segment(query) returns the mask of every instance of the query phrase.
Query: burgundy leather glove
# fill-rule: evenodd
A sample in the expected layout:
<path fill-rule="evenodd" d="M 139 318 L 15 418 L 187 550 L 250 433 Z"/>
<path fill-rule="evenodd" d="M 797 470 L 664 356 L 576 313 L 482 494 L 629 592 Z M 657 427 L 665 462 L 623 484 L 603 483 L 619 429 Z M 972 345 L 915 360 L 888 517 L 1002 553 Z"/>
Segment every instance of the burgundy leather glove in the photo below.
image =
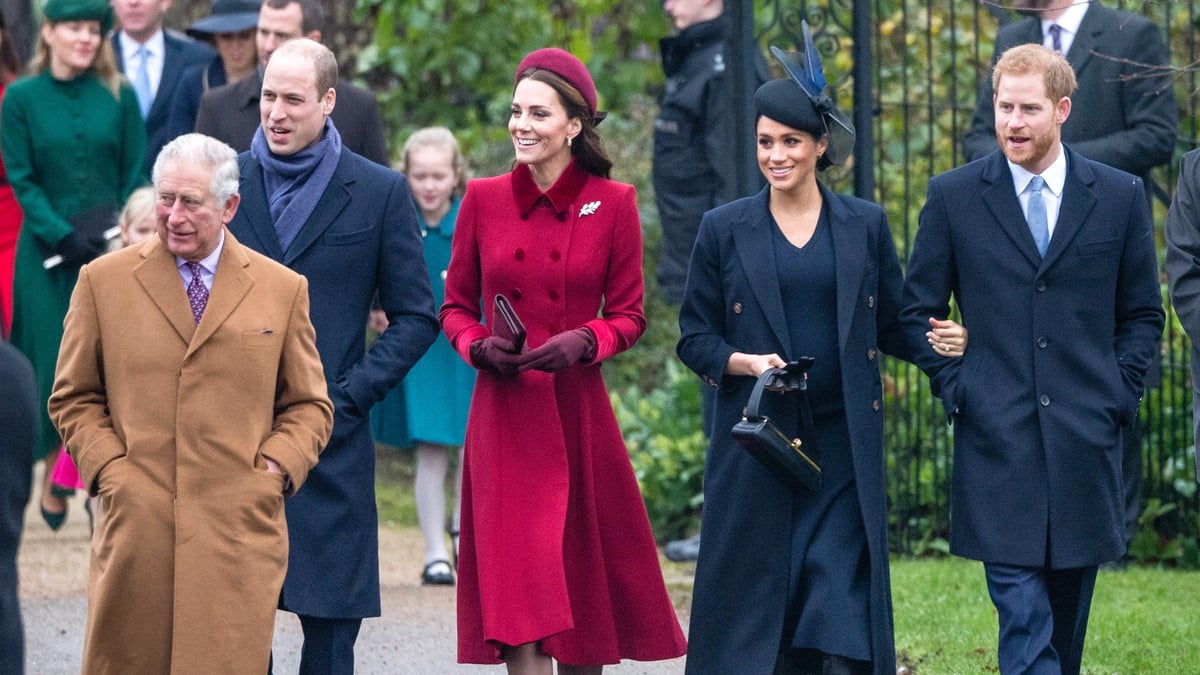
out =
<path fill-rule="evenodd" d="M 537 370 L 547 372 L 557 372 L 595 355 L 595 337 L 588 328 L 580 328 L 560 333 L 551 337 L 540 346 L 526 353 L 523 357 L 520 370 Z"/>
<path fill-rule="evenodd" d="M 497 336 L 490 336 L 475 341 L 470 345 L 469 352 L 472 361 L 476 367 L 482 370 L 491 370 L 507 377 L 513 377 L 518 373 L 520 364 L 524 355 L 514 352 L 512 342 Z"/>

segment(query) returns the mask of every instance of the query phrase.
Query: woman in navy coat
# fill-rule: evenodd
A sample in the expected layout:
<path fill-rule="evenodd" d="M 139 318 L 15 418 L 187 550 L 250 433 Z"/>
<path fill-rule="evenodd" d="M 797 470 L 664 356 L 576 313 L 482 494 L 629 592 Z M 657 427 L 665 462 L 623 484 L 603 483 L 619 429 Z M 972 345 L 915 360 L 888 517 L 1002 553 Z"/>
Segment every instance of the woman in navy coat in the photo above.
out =
<path fill-rule="evenodd" d="M 931 347 L 906 344 L 897 320 L 902 278 L 886 216 L 877 204 L 827 191 L 815 178 L 839 148 L 830 146 L 828 98 L 815 105 L 795 81 L 786 79 L 767 82 L 756 93 L 758 163 L 769 185 L 756 195 L 717 208 L 704 215 L 692 257 L 680 318 L 679 357 L 717 391 L 714 428 L 706 463 L 704 508 L 689 637 L 688 673 L 895 673 L 892 629 L 882 432 L 882 388 L 878 361 L 879 351 L 907 359 L 912 349 Z M 823 472 L 823 484 L 816 492 L 795 485 L 764 467 L 734 441 L 729 431 L 739 419 L 759 373 L 803 356 L 816 358 L 807 381 Z M 799 407 L 797 394 L 772 395 L 767 415 L 786 433 L 797 436 Z M 957 324 L 937 321 L 927 337 L 943 354 L 959 355 L 965 346 L 965 332 Z"/>

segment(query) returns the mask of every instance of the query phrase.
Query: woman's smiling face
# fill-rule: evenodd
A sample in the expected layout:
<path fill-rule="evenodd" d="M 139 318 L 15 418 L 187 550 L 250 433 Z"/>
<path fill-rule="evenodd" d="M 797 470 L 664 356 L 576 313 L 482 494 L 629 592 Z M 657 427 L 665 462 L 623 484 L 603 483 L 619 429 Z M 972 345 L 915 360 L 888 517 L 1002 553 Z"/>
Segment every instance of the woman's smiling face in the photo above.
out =
<path fill-rule="evenodd" d="M 548 168 L 560 166 L 565 167 L 570 162 L 571 152 L 567 141 L 581 132 L 582 124 L 578 118 L 570 118 L 556 91 L 550 85 L 526 77 L 515 86 L 508 128 L 513 142 L 516 160 L 519 164 L 534 165 Z"/>

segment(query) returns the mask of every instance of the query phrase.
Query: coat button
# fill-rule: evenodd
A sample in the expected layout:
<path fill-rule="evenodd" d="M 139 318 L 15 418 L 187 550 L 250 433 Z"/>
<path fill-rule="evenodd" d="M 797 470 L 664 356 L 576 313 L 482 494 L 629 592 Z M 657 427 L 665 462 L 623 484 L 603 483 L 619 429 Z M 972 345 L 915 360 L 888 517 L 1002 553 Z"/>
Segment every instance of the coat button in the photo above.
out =
<path fill-rule="evenodd" d="M 550 259 L 556 262 L 561 259 L 561 253 L 557 250 L 553 250 L 550 254 Z"/>
<path fill-rule="evenodd" d="M 1047 286 L 1046 282 L 1042 279 L 1038 279 L 1035 287 L 1038 292 L 1043 292 L 1046 290 Z"/>
<path fill-rule="evenodd" d="M 555 289 L 551 289 L 548 294 L 550 299 L 557 301 L 559 298 L 559 292 Z"/>
<path fill-rule="evenodd" d="M 1049 341 L 1044 337 L 1039 337 L 1037 340 L 1038 347 L 1043 349 L 1047 347 Z"/>
<path fill-rule="evenodd" d="M 875 360 L 877 353 L 876 349 L 872 348 L 870 348 L 867 353 L 868 359 L 871 360 Z"/>
<path fill-rule="evenodd" d="M 875 299 L 873 295 L 869 295 L 871 296 L 868 296 L 867 303 L 869 308 L 873 308 L 875 304 Z"/>
<path fill-rule="evenodd" d="M 1050 406 L 1050 399 L 1048 395 L 1043 394 L 1039 398 L 1039 403 L 1044 407 Z"/>
<path fill-rule="evenodd" d="M 512 299 L 517 300 L 521 298 L 522 296 L 521 290 L 514 288 L 511 292 Z"/>
<path fill-rule="evenodd" d="M 879 400 L 873 400 L 871 405 L 873 411 L 878 412 L 881 408 L 881 404 Z"/>
<path fill-rule="evenodd" d="M 735 302 L 733 305 L 733 310 L 735 314 L 741 314 L 743 310 L 743 305 L 739 302 Z"/>
<path fill-rule="evenodd" d="M 523 260 L 525 256 L 524 249 L 519 248 L 514 251 L 514 256 L 516 260 Z"/>

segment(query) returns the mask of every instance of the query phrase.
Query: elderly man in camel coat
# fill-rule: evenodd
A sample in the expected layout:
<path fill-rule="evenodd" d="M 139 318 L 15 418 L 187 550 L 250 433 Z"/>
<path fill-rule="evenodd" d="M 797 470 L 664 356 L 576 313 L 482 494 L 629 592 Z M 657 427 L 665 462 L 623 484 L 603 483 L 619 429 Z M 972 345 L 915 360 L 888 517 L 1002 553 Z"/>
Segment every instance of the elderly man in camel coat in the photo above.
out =
<path fill-rule="evenodd" d="M 91 494 L 101 497 L 92 548 L 83 673 L 96 674 L 267 673 L 276 604 L 286 570 L 288 543 L 283 498 L 300 487 L 331 433 L 332 411 L 309 317 L 307 281 L 303 277 L 241 245 L 225 228 L 239 204 L 236 156 L 232 149 L 209 137 L 189 133 L 167 145 L 155 162 L 158 238 L 100 258 L 81 269 L 67 318 L 49 410 Z"/>

